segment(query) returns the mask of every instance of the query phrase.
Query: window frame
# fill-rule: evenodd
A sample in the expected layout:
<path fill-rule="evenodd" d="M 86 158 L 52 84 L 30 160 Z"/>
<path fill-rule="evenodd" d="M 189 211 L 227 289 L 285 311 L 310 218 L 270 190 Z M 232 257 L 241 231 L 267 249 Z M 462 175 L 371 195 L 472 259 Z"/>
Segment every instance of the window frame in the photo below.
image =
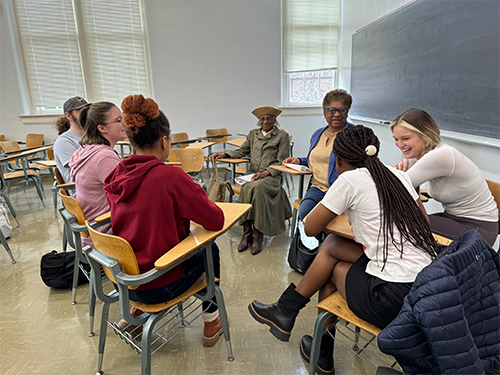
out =
<path fill-rule="evenodd" d="M 291 73 L 285 72 L 285 46 L 284 48 L 285 38 L 284 36 L 285 32 L 284 0 L 280 0 L 281 12 L 280 11 L 281 19 L 280 18 L 281 26 L 281 100 L 282 108 L 291 110 L 295 114 L 302 114 L 306 115 L 313 114 L 318 114 L 322 113 L 322 97 L 318 102 L 310 103 L 291 103 L 291 84 L 290 86 L 291 78 Z M 340 0 L 340 13 L 339 26 L 338 49 L 338 60 L 337 67 L 332 69 L 324 69 L 327 70 L 332 70 L 334 74 L 334 81 L 332 89 L 333 90 L 339 87 L 341 52 L 341 45 L 343 30 L 343 0 Z M 303 70 L 302 72 L 307 72 L 307 70 Z"/>
<path fill-rule="evenodd" d="M 33 105 L 33 100 L 31 96 L 29 81 L 24 54 L 22 48 L 20 31 L 15 10 L 14 0 L 10 0 L 6 2 L 7 4 L 7 18 L 11 31 L 13 48 L 15 63 L 18 68 L 19 81 L 21 86 L 21 94 L 23 102 L 24 114 L 19 116 L 24 124 L 45 124 L 49 121 L 53 121 L 63 113 L 62 105 L 54 107 L 37 107 Z M 84 96 L 90 102 L 95 101 L 95 94 L 92 82 L 91 68 L 91 64 L 89 52 L 89 46 L 86 39 L 86 33 L 84 23 L 83 5 L 81 0 L 72 0 L 73 12 L 77 33 L 80 61 L 82 72 L 84 88 Z M 137 0 L 139 4 L 142 29 L 142 37 L 144 49 L 144 63 L 147 91 L 144 95 L 150 97 L 152 96 L 152 86 L 149 44 L 148 42 L 144 0 Z"/>

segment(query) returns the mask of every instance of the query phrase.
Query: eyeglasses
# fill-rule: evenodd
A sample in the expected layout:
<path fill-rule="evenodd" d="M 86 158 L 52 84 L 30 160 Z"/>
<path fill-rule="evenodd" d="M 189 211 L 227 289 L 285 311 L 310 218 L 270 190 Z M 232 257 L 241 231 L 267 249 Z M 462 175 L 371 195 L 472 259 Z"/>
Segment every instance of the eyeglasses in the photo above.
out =
<path fill-rule="evenodd" d="M 114 123 L 122 123 L 123 119 L 124 118 L 120 118 L 119 120 L 109 122 L 101 124 L 102 125 L 106 125 Z"/>
<path fill-rule="evenodd" d="M 341 115 L 345 115 L 348 113 L 349 109 L 347 108 L 338 108 L 333 107 L 329 108 L 324 109 L 331 115 L 333 115 L 337 112 Z"/>
<path fill-rule="evenodd" d="M 262 123 L 266 121 L 271 122 L 275 120 L 275 117 L 270 115 L 264 115 L 259 118 L 259 122 Z"/>

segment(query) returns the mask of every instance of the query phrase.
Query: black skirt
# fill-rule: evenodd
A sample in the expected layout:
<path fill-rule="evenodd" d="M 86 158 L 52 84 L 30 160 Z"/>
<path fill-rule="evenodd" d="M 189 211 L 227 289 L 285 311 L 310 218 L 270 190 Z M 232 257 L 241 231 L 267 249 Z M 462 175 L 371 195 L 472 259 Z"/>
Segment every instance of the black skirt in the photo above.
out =
<path fill-rule="evenodd" d="M 402 283 L 388 282 L 380 279 L 365 272 L 369 259 L 364 253 L 351 267 L 347 273 L 345 286 L 346 290 L 346 301 L 350 310 L 360 318 L 382 329 L 386 327 L 398 314 L 403 304 L 403 299 L 409 292 L 413 283 Z"/>

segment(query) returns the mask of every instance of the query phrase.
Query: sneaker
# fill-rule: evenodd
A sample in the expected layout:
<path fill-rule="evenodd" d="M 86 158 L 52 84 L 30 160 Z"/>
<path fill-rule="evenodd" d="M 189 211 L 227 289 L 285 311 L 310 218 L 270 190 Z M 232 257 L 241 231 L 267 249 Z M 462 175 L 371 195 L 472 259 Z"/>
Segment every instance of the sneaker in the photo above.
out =
<path fill-rule="evenodd" d="M 203 345 L 207 347 L 214 346 L 218 341 L 223 332 L 220 317 L 217 317 L 214 321 L 210 322 L 204 322 L 203 339 Z"/>

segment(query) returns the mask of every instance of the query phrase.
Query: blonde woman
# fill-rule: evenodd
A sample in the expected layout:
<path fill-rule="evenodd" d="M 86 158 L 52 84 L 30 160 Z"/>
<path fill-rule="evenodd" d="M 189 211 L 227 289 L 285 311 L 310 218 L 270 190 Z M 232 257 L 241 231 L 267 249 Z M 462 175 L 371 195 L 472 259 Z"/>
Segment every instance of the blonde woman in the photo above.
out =
<path fill-rule="evenodd" d="M 404 160 L 396 165 L 398 169 L 407 172 L 415 189 L 425 182 L 427 190 L 434 200 L 441 202 L 444 212 L 429 215 L 430 225 L 433 232 L 451 239 L 456 239 L 463 233 L 470 229 L 476 229 L 487 241 L 491 246 L 495 242 L 498 231 L 498 210 L 492 195 L 478 167 L 469 159 L 454 148 L 442 142 L 438 126 L 432 117 L 425 111 L 412 108 L 397 117 L 390 126 L 397 147 L 402 151 Z"/>

